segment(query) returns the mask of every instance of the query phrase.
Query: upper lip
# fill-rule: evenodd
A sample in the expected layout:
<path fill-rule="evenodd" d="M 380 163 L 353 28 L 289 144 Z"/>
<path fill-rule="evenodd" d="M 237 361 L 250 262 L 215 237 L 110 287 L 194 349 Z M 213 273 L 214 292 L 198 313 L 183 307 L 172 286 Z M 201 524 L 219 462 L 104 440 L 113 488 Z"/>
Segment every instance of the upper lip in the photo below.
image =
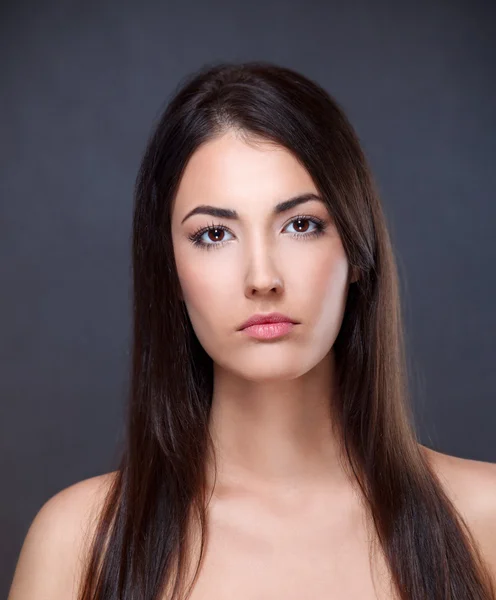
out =
<path fill-rule="evenodd" d="M 299 323 L 286 315 L 280 313 L 274 312 L 273 313 L 261 314 L 257 314 L 253 315 L 242 324 L 238 329 L 241 330 L 250 326 L 257 324 L 271 323 L 284 322 L 288 322 L 296 324 Z"/>

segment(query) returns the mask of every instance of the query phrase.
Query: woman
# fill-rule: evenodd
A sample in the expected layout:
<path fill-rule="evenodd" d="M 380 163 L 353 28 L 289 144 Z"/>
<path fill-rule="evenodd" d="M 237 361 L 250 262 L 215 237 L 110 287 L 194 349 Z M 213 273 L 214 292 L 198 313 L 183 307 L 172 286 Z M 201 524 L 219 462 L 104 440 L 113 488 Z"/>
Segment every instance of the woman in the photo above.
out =
<path fill-rule="evenodd" d="M 149 142 L 137 180 L 133 236 L 134 308 L 132 376 L 126 444 L 119 470 L 65 489 L 42 508 L 22 550 L 10 600 L 28 599 L 30 586 L 52 598 L 72 597 L 83 600 L 190 598 L 196 600 L 371 598 L 486 600 L 494 597 L 492 540 L 485 525 L 494 521 L 494 465 L 442 455 L 418 444 L 408 397 L 397 274 L 385 217 L 357 136 L 339 105 L 320 86 L 292 70 L 267 63 L 210 65 L 186 80 L 171 100 Z M 53 555 L 38 567 L 37 588 L 28 574 L 42 530 Z M 47 572 L 58 561 L 64 561 L 62 583 L 49 583 Z"/>

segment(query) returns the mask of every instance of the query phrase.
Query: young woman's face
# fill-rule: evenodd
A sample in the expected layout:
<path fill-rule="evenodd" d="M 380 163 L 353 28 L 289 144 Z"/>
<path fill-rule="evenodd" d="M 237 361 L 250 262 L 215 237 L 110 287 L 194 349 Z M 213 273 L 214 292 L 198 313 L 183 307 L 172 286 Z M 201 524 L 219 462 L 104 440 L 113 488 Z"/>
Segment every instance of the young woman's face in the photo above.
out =
<path fill-rule="evenodd" d="M 250 145 L 231 132 L 199 147 L 188 162 L 172 207 L 172 231 L 175 259 L 184 301 L 195 332 L 205 350 L 217 365 L 246 379 L 254 381 L 291 379 L 307 372 L 325 357 L 333 345 L 341 325 L 350 278 L 349 265 L 339 236 L 324 202 L 314 199 L 279 213 L 273 213 L 277 204 L 303 194 L 320 195 L 308 172 L 285 147 L 270 145 Z M 239 329 L 243 322 L 255 313 L 280 312 L 298 322 L 287 335 L 264 341 L 252 337 Z M 184 218 L 201 204 L 237 212 L 237 218 L 217 217 L 200 213 Z"/>

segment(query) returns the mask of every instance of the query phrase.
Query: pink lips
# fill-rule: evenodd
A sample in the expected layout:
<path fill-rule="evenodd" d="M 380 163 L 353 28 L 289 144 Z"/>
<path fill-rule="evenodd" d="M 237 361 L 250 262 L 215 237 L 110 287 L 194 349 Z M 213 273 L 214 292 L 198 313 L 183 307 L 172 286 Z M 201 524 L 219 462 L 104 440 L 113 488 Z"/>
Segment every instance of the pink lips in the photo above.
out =
<path fill-rule="evenodd" d="M 299 323 L 289 317 L 280 313 L 272 313 L 268 314 L 260 314 L 254 315 L 247 320 L 239 329 L 252 337 L 262 339 L 270 339 L 279 337 L 288 333 L 293 329 L 294 325 Z"/>

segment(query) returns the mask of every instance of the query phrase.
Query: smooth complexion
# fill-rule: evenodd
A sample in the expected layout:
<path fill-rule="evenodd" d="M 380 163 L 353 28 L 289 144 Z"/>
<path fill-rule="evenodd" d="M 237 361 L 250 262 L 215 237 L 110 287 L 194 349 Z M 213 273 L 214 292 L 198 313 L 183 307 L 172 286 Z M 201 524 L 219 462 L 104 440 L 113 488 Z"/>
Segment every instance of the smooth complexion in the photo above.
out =
<path fill-rule="evenodd" d="M 341 325 L 352 271 L 334 223 L 310 175 L 288 150 L 273 144 L 249 142 L 229 132 L 199 147 L 186 166 L 172 209 L 173 245 L 183 299 L 197 337 L 214 362 L 214 386 L 209 426 L 215 445 L 217 476 L 214 481 L 212 463 L 207 461 L 208 497 L 206 551 L 191 600 L 218 598 L 360 598 L 364 600 L 392 599 L 385 561 L 380 553 L 371 560 L 369 524 L 355 486 L 345 470 L 332 427 L 331 400 L 336 391 L 333 346 Z M 237 329 L 251 314 L 280 312 L 299 322 L 288 334 L 273 340 L 255 340 Z M 200 531 L 195 523 L 190 527 L 189 581 L 200 556 Z M 309 200 L 280 212 L 276 207 L 301 195 Z M 201 214 L 200 205 L 223 209 L 223 217 Z"/>
<path fill-rule="evenodd" d="M 196 335 L 214 363 L 214 389 L 211 414 L 211 430 L 215 440 L 218 469 L 218 487 L 247 490 L 297 505 L 308 497 L 309 490 L 342 488 L 344 475 L 338 460 L 336 442 L 331 432 L 330 395 L 333 391 L 333 344 L 341 325 L 351 273 L 340 237 L 310 175 L 287 149 L 261 140 L 248 142 L 232 131 L 199 147 L 186 165 L 172 208 L 172 230 L 175 258 L 184 301 Z M 273 340 L 256 340 L 237 330 L 241 323 L 254 313 L 266 313 L 278 311 L 298 321 L 289 334 Z M 201 213 L 200 204 L 235 211 L 238 218 L 220 218 Z M 315 197 L 280 213 L 273 212 L 277 204 L 304 194 Z"/>

